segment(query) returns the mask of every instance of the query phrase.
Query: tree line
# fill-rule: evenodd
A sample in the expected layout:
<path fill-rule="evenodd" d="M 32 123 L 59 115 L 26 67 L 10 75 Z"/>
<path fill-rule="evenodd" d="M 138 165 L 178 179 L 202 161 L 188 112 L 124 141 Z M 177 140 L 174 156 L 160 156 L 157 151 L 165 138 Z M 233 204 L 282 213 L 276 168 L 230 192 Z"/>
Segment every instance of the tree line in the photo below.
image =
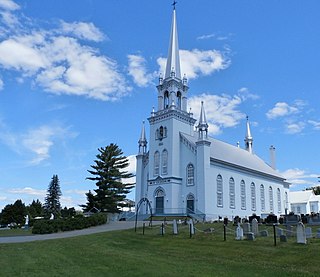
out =
<path fill-rule="evenodd" d="M 125 202 L 126 196 L 134 186 L 134 183 L 127 183 L 125 180 L 133 177 L 134 175 L 125 170 L 129 165 L 129 161 L 127 157 L 123 155 L 122 150 L 115 144 L 112 143 L 105 147 L 100 147 L 94 163 L 88 171 L 90 175 L 87 179 L 95 182 L 96 189 L 90 190 L 86 193 L 87 203 L 81 206 L 84 212 L 94 211 L 99 211 L 111 213 L 118 213 L 123 207 L 128 205 Z M 19 225 L 23 225 L 26 219 L 26 215 L 32 219 L 39 217 L 49 218 L 70 217 L 74 216 L 76 212 L 74 208 L 66 208 L 62 209 L 60 199 L 62 195 L 58 175 L 53 175 L 48 187 L 46 196 L 43 204 L 38 200 L 33 200 L 31 204 L 27 206 L 20 199 L 16 200 L 14 204 L 9 204 L 4 207 L 0 214 L 0 224 L 6 225 L 13 223 Z"/>

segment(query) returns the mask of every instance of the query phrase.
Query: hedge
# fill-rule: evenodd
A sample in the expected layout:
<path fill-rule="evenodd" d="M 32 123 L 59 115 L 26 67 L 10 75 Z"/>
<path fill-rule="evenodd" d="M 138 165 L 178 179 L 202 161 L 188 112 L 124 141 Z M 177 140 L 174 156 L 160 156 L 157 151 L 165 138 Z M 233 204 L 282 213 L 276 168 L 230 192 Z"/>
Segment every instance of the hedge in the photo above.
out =
<path fill-rule="evenodd" d="M 33 234 L 46 234 L 55 233 L 61 231 L 67 231 L 78 230 L 100 225 L 107 223 L 107 215 L 100 213 L 101 214 L 96 214 L 89 217 L 78 217 L 62 219 L 50 220 L 45 220 L 43 219 L 34 221 L 32 231 Z"/>

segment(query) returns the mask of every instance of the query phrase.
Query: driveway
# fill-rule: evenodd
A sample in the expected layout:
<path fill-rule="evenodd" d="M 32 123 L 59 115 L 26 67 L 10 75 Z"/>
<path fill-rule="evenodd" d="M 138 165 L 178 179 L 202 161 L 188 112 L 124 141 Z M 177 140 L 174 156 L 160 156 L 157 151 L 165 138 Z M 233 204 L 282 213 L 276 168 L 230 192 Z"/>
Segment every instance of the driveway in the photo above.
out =
<path fill-rule="evenodd" d="M 0 243 L 19 243 L 36 241 L 45 240 L 57 239 L 73 237 L 98 233 L 119 230 L 131 229 L 135 227 L 135 221 L 117 221 L 115 222 L 110 222 L 106 224 L 98 226 L 85 229 L 72 231 L 55 233 L 51 234 L 36 235 L 26 236 L 4 237 L 0 237 Z M 143 222 L 138 222 L 138 227 L 141 227 L 143 224 Z"/>

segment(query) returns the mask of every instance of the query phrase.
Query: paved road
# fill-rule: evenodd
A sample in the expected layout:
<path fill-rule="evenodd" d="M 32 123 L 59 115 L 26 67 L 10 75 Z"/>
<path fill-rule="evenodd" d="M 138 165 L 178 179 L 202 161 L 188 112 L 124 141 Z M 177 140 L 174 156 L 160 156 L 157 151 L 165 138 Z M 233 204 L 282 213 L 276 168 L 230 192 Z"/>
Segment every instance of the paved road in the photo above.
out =
<path fill-rule="evenodd" d="M 112 222 L 102 225 L 81 230 L 70 231 L 50 234 L 38 235 L 25 236 L 5 237 L 0 237 L 0 243 L 17 243 L 37 241 L 44 240 L 59 239 L 92 234 L 104 232 L 118 230 L 130 229 L 135 227 L 135 221 L 119 221 L 117 222 Z M 138 227 L 142 226 L 143 222 L 138 222 Z"/>

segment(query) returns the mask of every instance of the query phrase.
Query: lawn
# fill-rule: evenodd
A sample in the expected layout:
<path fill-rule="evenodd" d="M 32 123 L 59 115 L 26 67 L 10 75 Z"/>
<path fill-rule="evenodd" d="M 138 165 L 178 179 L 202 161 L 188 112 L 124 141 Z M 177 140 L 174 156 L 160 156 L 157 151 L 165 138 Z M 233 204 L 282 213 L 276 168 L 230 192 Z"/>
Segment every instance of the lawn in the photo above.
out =
<path fill-rule="evenodd" d="M 214 224 L 215 232 L 207 234 L 202 232 L 208 225 L 198 224 L 196 234 L 190 238 L 187 227 L 181 228 L 179 235 L 172 235 L 172 228 L 167 226 L 165 236 L 160 235 L 159 226 L 152 228 L 146 228 L 143 236 L 141 227 L 135 234 L 134 230 L 116 231 L 64 239 L 14 244 L 0 244 L 0 276 L 7 276 L 274 276 L 320 276 L 320 270 L 318 264 L 320 257 L 320 239 L 309 239 L 307 245 L 297 244 L 295 238 L 289 238 L 288 242 L 277 242 L 277 246 L 274 246 L 272 231 L 272 227 L 264 227 L 269 229 L 269 237 L 259 237 L 254 241 L 235 241 L 233 233 L 228 232 L 226 241 L 223 240 L 222 225 Z"/>

